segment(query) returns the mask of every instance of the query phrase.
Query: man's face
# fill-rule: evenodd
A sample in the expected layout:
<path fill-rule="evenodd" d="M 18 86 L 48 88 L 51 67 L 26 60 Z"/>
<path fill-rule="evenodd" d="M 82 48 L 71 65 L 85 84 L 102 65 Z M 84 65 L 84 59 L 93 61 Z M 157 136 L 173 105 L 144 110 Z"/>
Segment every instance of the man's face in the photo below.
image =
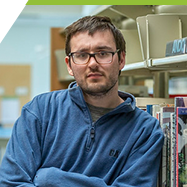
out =
<path fill-rule="evenodd" d="M 65 58 L 68 68 L 69 74 L 74 77 L 78 85 L 82 88 L 83 92 L 88 94 L 95 95 L 100 95 L 105 94 L 116 86 L 118 79 L 119 70 L 123 69 L 125 62 L 125 58 L 122 54 L 120 61 L 119 61 L 117 52 L 113 57 L 112 63 L 107 64 L 103 64 L 97 63 L 95 59 L 91 57 L 87 64 L 79 65 L 74 63 L 70 56 L 70 65 L 69 62 L 69 57 Z M 104 51 L 112 52 L 116 52 L 116 46 L 113 35 L 110 31 L 106 30 L 107 31 L 98 31 L 92 36 L 87 34 L 89 32 L 78 33 L 71 38 L 70 44 L 71 48 L 71 52 L 83 52 L 92 53 Z"/>

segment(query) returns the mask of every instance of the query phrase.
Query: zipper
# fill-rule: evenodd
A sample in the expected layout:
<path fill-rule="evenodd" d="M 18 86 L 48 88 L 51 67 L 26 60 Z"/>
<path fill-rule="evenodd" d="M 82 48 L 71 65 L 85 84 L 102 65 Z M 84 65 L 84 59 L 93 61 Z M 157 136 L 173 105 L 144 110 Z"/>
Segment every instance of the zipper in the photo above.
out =
<path fill-rule="evenodd" d="M 86 147 L 87 151 L 90 151 L 92 147 L 95 137 L 95 124 L 94 121 L 91 125 L 91 127 L 89 129 L 88 137 Z"/>

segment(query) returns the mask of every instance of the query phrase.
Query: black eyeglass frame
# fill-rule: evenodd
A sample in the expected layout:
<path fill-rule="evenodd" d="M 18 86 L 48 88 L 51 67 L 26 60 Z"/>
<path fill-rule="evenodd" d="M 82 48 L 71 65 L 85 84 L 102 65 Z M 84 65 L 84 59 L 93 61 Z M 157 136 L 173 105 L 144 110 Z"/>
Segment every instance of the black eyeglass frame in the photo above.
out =
<path fill-rule="evenodd" d="M 75 62 L 74 59 L 73 54 L 75 54 L 79 52 L 75 52 L 69 53 L 69 55 L 67 56 L 72 57 L 73 64 L 74 63 L 78 65 L 84 65 L 88 63 L 91 57 L 94 57 L 95 61 L 100 64 L 110 64 L 112 62 L 113 58 L 114 55 L 120 51 L 120 49 L 118 49 L 114 52 L 108 51 L 97 52 L 93 53 L 82 52 L 85 54 L 88 54 L 89 56 L 89 57 L 86 63 L 84 63 L 80 64 Z M 112 60 L 111 61 L 106 63 L 102 63 L 98 62 L 95 56 L 96 54 L 103 53 L 101 52 L 111 53 L 112 55 Z"/>

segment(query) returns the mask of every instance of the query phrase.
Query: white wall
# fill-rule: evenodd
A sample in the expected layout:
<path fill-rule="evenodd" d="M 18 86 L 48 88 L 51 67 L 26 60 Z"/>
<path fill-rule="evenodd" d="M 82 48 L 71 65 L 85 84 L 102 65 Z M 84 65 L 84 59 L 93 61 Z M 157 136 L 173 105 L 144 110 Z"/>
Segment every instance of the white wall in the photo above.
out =
<path fill-rule="evenodd" d="M 7 34 L 3 40 L 0 44 L 0 64 L 31 64 L 31 98 L 35 97 L 34 96 L 44 92 L 50 91 L 50 27 L 64 27 L 70 23 L 74 20 L 78 18 L 78 16 L 71 17 L 68 19 L 61 19 L 48 16 L 43 18 L 33 18 L 35 17 L 27 18 L 23 18 L 20 16 L 22 18 L 18 18 Z"/>
<path fill-rule="evenodd" d="M 18 26 L 14 25 L 10 30 L 0 45 L 0 63 L 13 64 L 31 64 L 31 97 L 32 97 L 42 92 L 50 91 L 50 29 L 47 27 L 40 27 L 26 26 L 28 27 L 22 26 Z"/>
<path fill-rule="evenodd" d="M 33 5 L 29 6 L 27 5 L 18 18 L 7 34 L 3 40 L 0 44 L 0 64 L 30 64 L 32 69 L 31 76 L 31 97 L 35 97 L 34 96 L 44 92 L 50 91 L 50 27 L 65 27 L 82 16 L 89 15 L 91 11 L 98 7 L 98 5 L 83 5 L 82 7 L 79 5 L 63 5 L 50 7 L 49 6 L 41 6 Z M 48 13 L 51 7 L 53 14 Z M 37 11 L 37 14 L 34 14 L 33 10 Z M 45 14 L 39 14 L 43 12 Z"/>

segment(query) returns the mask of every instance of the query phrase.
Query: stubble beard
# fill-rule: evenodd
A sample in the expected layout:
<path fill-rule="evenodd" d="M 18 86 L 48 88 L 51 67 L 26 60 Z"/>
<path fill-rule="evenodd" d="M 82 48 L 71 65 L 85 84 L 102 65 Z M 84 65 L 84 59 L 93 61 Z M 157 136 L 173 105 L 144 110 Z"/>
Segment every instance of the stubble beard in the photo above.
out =
<path fill-rule="evenodd" d="M 81 88 L 83 92 L 84 93 L 92 97 L 97 98 L 101 98 L 109 94 L 112 89 L 117 84 L 118 80 L 119 79 L 110 78 L 110 82 L 109 80 L 105 85 L 104 83 L 102 84 L 96 81 L 92 81 L 92 83 L 84 83 L 78 85 L 81 87 Z"/>

